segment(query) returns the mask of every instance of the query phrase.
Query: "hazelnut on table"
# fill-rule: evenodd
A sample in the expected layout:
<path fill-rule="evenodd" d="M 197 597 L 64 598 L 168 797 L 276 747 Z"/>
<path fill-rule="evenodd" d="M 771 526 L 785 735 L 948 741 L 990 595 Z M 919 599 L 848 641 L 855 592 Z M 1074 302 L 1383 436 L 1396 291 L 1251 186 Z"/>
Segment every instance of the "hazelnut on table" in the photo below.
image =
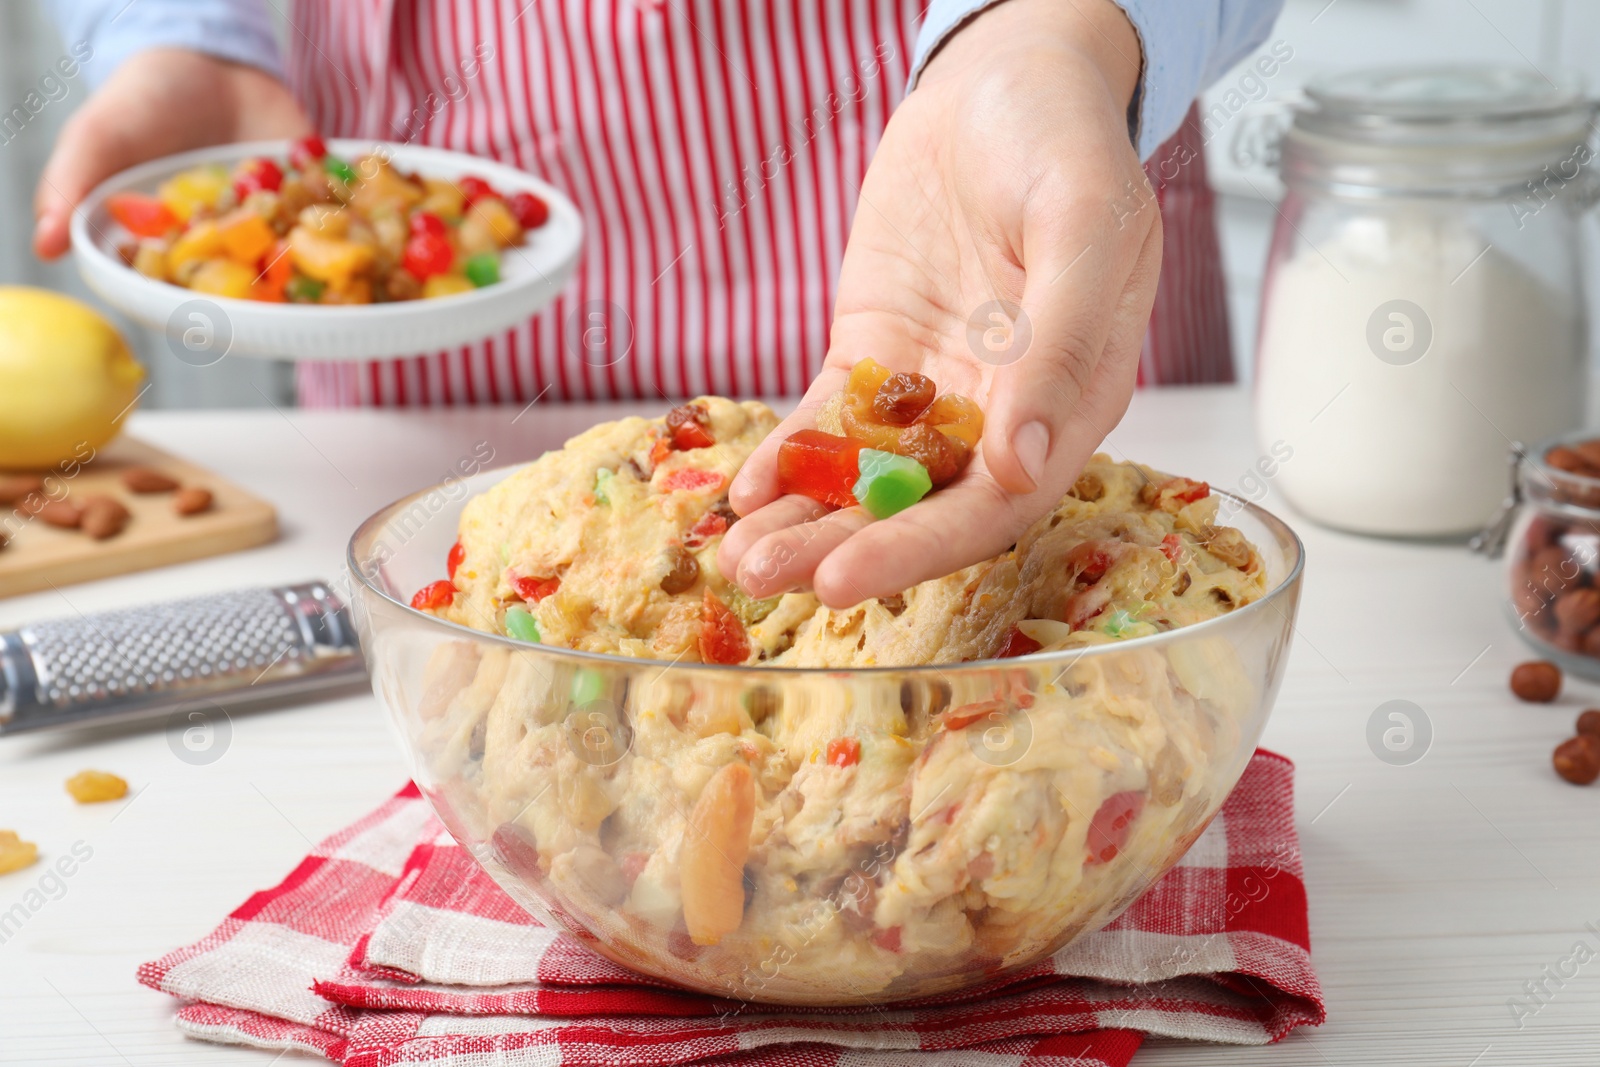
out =
<path fill-rule="evenodd" d="M 1510 688 L 1514 695 L 1526 702 L 1548 703 L 1556 698 L 1560 691 L 1562 682 L 1562 672 L 1553 662 L 1542 660 L 1524 662 L 1513 669 L 1510 679 Z"/>

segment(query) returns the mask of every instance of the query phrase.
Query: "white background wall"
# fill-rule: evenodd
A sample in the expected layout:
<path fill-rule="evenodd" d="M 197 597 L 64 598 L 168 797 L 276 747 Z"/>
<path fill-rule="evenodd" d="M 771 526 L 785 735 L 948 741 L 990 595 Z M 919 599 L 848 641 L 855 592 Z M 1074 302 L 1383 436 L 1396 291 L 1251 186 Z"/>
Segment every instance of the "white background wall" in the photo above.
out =
<path fill-rule="evenodd" d="M 1421 63 L 1463 59 L 1532 64 L 1544 70 L 1574 69 L 1584 73 L 1591 88 L 1600 88 L 1600 0 L 1290 0 L 1269 41 L 1287 42 L 1294 54 L 1267 86 L 1272 97 L 1292 94 L 1306 79 L 1322 71 L 1370 63 Z M 1236 356 L 1247 379 L 1253 357 L 1258 287 L 1274 214 L 1270 199 L 1277 187 L 1270 177 L 1233 164 L 1231 148 L 1251 109 L 1247 109 L 1218 129 L 1207 148 L 1213 179 L 1223 196 L 1223 243 L 1229 286 Z M 74 82 L 66 98 L 50 104 L 19 138 L 0 146 L 0 284 L 35 284 L 83 292 L 70 265 L 40 265 L 29 252 L 32 188 L 59 125 L 83 97 L 85 87 Z M 289 396 L 286 368 L 236 358 L 202 370 L 181 365 L 136 332 L 129 334 L 147 357 L 157 386 L 146 400 L 153 406 L 260 404 L 258 389 L 283 400 Z M 63 48 L 31 0 L 0 0 L 0 113 L 19 102 Z M 1223 77 L 1207 95 L 1208 105 L 1239 84 L 1238 70 Z"/>

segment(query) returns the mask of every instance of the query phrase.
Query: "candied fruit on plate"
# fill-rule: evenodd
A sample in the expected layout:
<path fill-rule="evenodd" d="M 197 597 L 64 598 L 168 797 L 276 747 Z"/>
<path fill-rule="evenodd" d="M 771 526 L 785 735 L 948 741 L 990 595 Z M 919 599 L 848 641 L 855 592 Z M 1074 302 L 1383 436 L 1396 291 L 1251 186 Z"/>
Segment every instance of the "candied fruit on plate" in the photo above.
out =
<path fill-rule="evenodd" d="M 291 143 L 285 160 L 253 155 L 229 167 L 215 162 L 192 166 L 161 181 L 154 193 L 126 190 L 111 195 L 105 203 L 112 220 L 138 243 L 130 248 L 132 265 L 144 276 L 212 295 L 260 301 L 334 305 L 368 304 L 444 297 L 497 284 L 502 278 L 500 255 L 549 221 L 549 205 L 530 191 L 503 193 L 481 177 L 467 175 L 451 183 L 400 170 L 385 151 L 375 151 L 352 162 L 332 153 L 321 137 L 309 136 Z"/>

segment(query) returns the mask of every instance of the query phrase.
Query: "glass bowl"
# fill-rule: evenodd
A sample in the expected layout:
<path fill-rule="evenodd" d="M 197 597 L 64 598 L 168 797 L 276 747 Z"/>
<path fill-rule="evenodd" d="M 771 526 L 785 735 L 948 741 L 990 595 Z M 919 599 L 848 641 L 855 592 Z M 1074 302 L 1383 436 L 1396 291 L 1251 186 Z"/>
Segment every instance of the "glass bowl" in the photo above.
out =
<path fill-rule="evenodd" d="M 1158 635 L 1031 657 L 915 667 L 834 670 L 677 664 L 537 646 L 462 627 L 409 608 L 411 593 L 439 576 L 464 502 L 510 473 L 506 468 L 423 491 L 391 504 L 362 524 L 349 545 L 353 613 L 378 697 L 387 709 L 421 789 L 452 834 L 523 908 L 624 967 L 704 993 L 778 1005 L 889 1003 L 973 986 L 1027 965 L 1104 926 L 1178 861 L 1209 823 L 1250 759 L 1282 678 L 1300 593 L 1304 548 L 1284 522 L 1244 501 L 1223 496 L 1222 512 L 1260 548 L 1271 592 L 1215 620 Z"/>

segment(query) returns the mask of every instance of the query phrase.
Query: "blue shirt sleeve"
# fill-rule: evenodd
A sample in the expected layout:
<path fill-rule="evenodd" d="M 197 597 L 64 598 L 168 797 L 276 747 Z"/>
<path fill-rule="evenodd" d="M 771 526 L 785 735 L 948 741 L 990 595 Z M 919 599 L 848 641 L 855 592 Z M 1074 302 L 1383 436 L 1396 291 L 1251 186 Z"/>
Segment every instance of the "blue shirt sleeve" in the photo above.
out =
<path fill-rule="evenodd" d="M 1178 128 L 1197 94 L 1266 39 L 1284 0 L 1114 0 L 1124 11 L 1139 37 L 1143 53 L 1141 80 L 1135 96 L 1134 139 L 1140 158 L 1148 158 Z M 912 86 L 934 51 L 971 18 L 1001 0 L 932 0 L 918 35 L 912 69 Z"/>
<path fill-rule="evenodd" d="M 82 65 L 91 84 L 98 86 L 123 62 L 137 52 L 154 47 L 184 48 L 262 69 L 281 78 L 283 73 L 273 22 L 263 0 L 47 0 L 44 5 L 74 54 L 87 53 Z"/>

